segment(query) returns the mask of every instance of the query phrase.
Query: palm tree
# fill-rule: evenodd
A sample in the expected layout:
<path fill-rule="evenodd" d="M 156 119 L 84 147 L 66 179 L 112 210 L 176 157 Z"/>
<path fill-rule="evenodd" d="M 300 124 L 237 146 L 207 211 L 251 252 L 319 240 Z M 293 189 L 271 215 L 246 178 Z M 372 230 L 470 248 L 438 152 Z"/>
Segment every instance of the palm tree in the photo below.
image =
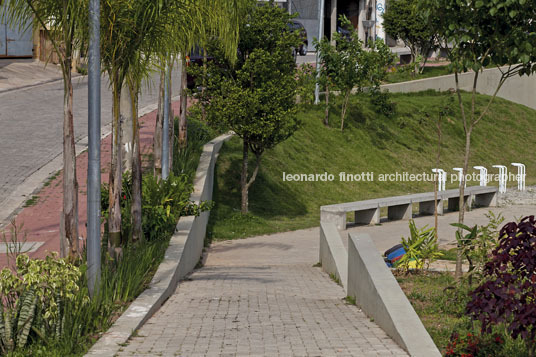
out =
<path fill-rule="evenodd" d="M 80 48 L 81 40 L 86 29 L 88 0 L 5 0 L 4 15 L 12 25 L 26 23 L 27 18 L 33 18 L 32 25 L 42 28 L 53 46 L 54 51 L 59 56 L 64 85 L 63 136 L 63 209 L 61 217 L 60 256 L 68 256 L 72 258 L 79 257 L 80 253 L 78 241 L 78 185 L 76 177 L 76 161 L 73 118 L 73 90 L 71 68 L 75 51 Z"/>
<path fill-rule="evenodd" d="M 171 58 L 178 57 L 182 63 L 178 69 L 182 71 L 180 87 L 180 108 L 178 134 L 178 142 L 181 147 L 187 146 L 187 139 L 186 104 L 187 100 L 186 87 L 186 64 L 185 59 L 193 47 L 204 49 L 210 39 L 217 38 L 222 45 L 226 56 L 233 61 L 236 57 L 238 41 L 238 36 L 240 19 L 245 16 L 251 4 L 256 2 L 252 0 L 200 0 L 194 3 L 184 0 L 184 4 L 190 4 L 189 12 L 190 16 L 186 17 L 176 16 L 176 22 L 186 25 L 179 28 L 173 25 L 169 33 L 174 33 L 175 45 L 171 50 L 173 55 Z M 163 103 L 163 82 L 165 78 L 163 71 L 167 59 L 163 58 L 159 97 L 159 104 L 153 149 L 153 154 L 155 158 L 155 174 L 161 174 L 161 152 L 162 148 L 161 131 L 163 120 L 162 113 L 165 105 L 170 106 L 170 103 Z M 172 161 L 171 155 L 168 160 Z"/>

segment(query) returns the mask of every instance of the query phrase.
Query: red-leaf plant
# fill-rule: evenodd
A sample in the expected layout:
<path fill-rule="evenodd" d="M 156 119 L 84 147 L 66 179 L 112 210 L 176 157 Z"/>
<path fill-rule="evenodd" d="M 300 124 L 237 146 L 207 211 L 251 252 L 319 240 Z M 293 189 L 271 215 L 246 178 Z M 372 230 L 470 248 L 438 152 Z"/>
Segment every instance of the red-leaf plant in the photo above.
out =
<path fill-rule="evenodd" d="M 491 260 L 485 265 L 483 283 L 470 293 L 471 299 L 467 306 L 467 311 L 474 320 L 480 320 L 483 333 L 491 333 L 492 327 L 498 324 L 506 324 L 508 333 L 515 339 L 520 336 L 526 343 L 529 357 L 534 355 L 536 332 L 536 224 L 534 215 L 523 218 L 519 223 L 512 222 L 505 225 L 500 232 L 499 246 L 494 250 Z"/>

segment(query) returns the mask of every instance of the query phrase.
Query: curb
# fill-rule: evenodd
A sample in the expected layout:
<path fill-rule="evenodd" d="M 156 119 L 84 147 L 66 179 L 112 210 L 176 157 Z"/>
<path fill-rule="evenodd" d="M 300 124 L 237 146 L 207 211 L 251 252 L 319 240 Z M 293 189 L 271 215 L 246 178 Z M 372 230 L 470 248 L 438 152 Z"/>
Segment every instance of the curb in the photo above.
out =
<path fill-rule="evenodd" d="M 197 216 L 185 216 L 180 218 L 177 224 L 175 232 L 171 239 L 164 258 L 147 289 L 136 298 L 108 331 L 104 333 L 88 352 L 85 356 L 115 356 L 136 330 L 140 328 L 164 303 L 174 292 L 180 280 L 192 271 L 202 255 L 207 225 L 210 211 L 206 211 Z M 224 134 L 204 145 L 194 181 L 194 189 L 189 198 L 196 203 L 212 199 L 214 176 L 214 169 L 219 151 L 224 142 L 232 137 L 232 134 Z"/>

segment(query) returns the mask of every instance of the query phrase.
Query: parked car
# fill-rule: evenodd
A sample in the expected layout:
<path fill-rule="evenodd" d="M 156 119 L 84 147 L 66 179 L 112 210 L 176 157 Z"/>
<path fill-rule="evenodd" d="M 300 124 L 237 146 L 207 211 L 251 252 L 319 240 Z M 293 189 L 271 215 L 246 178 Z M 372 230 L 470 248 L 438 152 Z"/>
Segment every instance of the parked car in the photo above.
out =
<path fill-rule="evenodd" d="M 291 20 L 288 25 L 290 31 L 299 31 L 300 38 L 302 42 L 299 47 L 296 51 L 299 55 L 304 56 L 307 54 L 308 45 L 307 32 L 303 24 L 295 20 Z"/>

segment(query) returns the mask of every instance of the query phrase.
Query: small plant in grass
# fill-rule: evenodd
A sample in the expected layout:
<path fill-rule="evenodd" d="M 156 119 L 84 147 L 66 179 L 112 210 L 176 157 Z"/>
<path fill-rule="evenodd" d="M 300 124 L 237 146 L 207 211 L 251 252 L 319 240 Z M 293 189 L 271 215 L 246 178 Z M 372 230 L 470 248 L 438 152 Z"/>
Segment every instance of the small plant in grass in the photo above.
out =
<path fill-rule="evenodd" d="M 332 281 L 334 281 L 337 285 L 342 286 L 342 284 L 340 280 L 335 274 L 331 273 L 329 275 Z"/>
<path fill-rule="evenodd" d="M 393 117 L 396 113 L 396 104 L 390 100 L 390 96 L 388 91 L 381 91 L 379 87 L 373 87 L 369 92 L 371 103 L 373 106 L 376 113 L 381 114 L 389 118 Z"/>
<path fill-rule="evenodd" d="M 434 228 L 429 228 L 425 226 L 419 229 L 416 225 L 414 220 L 410 220 L 409 224 L 410 234 L 408 238 L 402 238 L 402 244 L 406 253 L 397 263 L 396 267 L 407 273 L 411 269 L 420 270 L 426 265 L 426 269 L 428 269 L 430 264 L 443 255 L 439 250 Z"/>
<path fill-rule="evenodd" d="M 528 356 L 534 356 L 536 345 L 536 221 L 534 215 L 522 219 L 519 223 L 511 222 L 507 224 L 501 229 L 498 247 L 494 249 L 492 259 L 485 265 L 483 273 L 484 282 L 470 294 L 471 299 L 467 305 L 467 313 L 475 320 L 479 320 L 483 333 L 491 333 L 494 326 L 505 324 L 507 331 L 513 339 L 521 338 L 526 343 Z"/>
<path fill-rule="evenodd" d="M 472 285 L 473 277 L 481 277 L 485 264 L 489 261 L 492 251 L 497 247 L 499 240 L 498 226 L 505 220 L 502 214 L 495 215 L 491 210 L 486 215 L 489 221 L 488 224 L 481 226 L 476 225 L 472 228 L 463 224 L 453 223 L 452 226 L 460 228 L 468 233 L 463 235 L 460 230 L 456 231 L 456 238 L 458 245 L 461 249 L 462 254 L 467 260 L 469 264 L 469 269 L 468 274 L 464 276 L 468 279 L 469 285 Z"/>
<path fill-rule="evenodd" d="M 356 305 L 356 301 L 355 297 L 351 296 L 347 296 L 345 299 L 348 304 L 352 305 Z"/>
<path fill-rule="evenodd" d="M 316 81 L 316 72 L 314 68 L 311 64 L 303 64 L 297 68 L 297 96 L 298 94 L 300 104 L 307 104 L 309 105 L 314 103 L 314 96 Z"/>

